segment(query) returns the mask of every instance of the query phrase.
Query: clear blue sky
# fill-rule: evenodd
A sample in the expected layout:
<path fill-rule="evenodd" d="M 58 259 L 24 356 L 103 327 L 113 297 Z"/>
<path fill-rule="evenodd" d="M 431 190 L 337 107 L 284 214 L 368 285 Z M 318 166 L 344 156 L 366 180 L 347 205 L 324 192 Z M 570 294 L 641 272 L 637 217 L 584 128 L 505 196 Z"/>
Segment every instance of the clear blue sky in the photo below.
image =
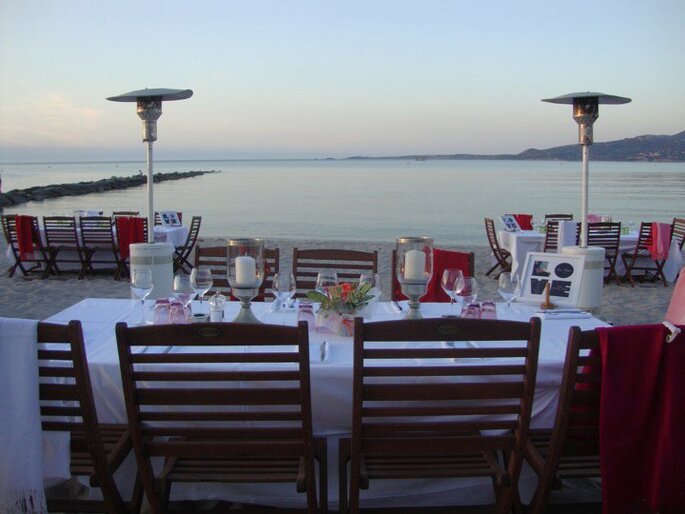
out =
<path fill-rule="evenodd" d="M 0 0 L 0 162 L 28 161 L 145 159 L 135 105 L 109 102 L 104 98 L 146 87 L 191 88 L 195 95 L 189 100 L 164 103 L 155 158 L 176 159 L 331 157 L 425 153 L 516 153 L 530 147 L 540 148 L 575 143 L 578 133 L 569 107 L 542 103 L 539 99 L 587 89 L 633 98 L 632 104 L 602 107 L 595 128 L 596 142 L 647 134 L 671 134 L 685 130 L 685 0 L 579 0 L 574 2 L 491 0 L 288 1 L 284 0 L 143 1 L 139 0 Z"/>

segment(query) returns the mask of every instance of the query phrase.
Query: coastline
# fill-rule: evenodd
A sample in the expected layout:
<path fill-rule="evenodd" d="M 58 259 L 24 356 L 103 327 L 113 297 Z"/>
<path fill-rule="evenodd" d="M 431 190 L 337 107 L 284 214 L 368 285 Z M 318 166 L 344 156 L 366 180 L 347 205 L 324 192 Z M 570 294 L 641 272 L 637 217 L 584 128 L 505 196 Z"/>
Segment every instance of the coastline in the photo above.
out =
<path fill-rule="evenodd" d="M 0 279 L 0 316 L 34 319 L 45 319 L 86 298 L 130 298 L 128 281 L 114 281 L 111 273 L 104 274 L 79 280 L 74 272 L 43 280 L 37 277 L 24 278 L 18 270 L 12 278 L 7 276 L 6 242 L 3 237 L 0 246 L 0 264 L 2 268 Z M 626 284 L 617 287 L 614 283 L 605 285 L 601 310 L 598 317 L 615 325 L 662 323 L 674 286 L 664 287 L 660 282 L 650 283 L 639 283 L 633 288 Z M 369 251 L 377 250 L 379 255 L 379 270 L 383 290 L 382 299 L 389 300 L 392 249 L 396 246 L 394 242 L 364 242 L 299 239 L 265 239 L 265 246 L 280 248 L 280 270 L 292 269 L 292 248 L 342 248 Z M 490 248 L 483 246 L 461 246 L 439 245 L 440 248 L 474 252 L 476 276 L 480 287 L 479 300 L 493 299 L 500 302 L 497 292 L 497 280 L 483 275 L 490 266 Z M 226 238 L 199 238 L 198 244 L 205 246 L 224 245 Z"/>

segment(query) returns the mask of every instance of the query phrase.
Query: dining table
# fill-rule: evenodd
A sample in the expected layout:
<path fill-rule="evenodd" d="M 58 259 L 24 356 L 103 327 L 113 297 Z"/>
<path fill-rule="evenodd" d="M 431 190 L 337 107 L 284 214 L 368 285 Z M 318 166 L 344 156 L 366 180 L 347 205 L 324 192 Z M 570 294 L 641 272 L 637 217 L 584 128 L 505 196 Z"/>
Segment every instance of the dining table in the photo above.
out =
<path fill-rule="evenodd" d="M 351 433 L 352 411 L 353 339 L 310 327 L 309 337 L 313 427 L 315 436 L 326 436 L 328 443 L 329 506 L 334 509 L 337 502 L 337 440 Z M 114 327 L 119 321 L 137 325 L 141 319 L 141 303 L 135 300 L 87 298 L 45 320 L 54 323 L 64 323 L 77 318 L 82 324 L 89 368 L 99 422 L 127 422 Z M 532 427 L 551 427 L 554 422 L 569 329 L 573 325 L 587 331 L 607 324 L 585 312 L 541 312 L 537 305 L 515 302 L 508 306 L 504 303 L 496 303 L 498 319 L 525 321 L 537 315 L 542 321 L 538 370 L 531 422 Z M 427 505 L 481 504 L 495 502 L 490 479 L 466 478 L 461 479 L 406 480 L 379 481 L 368 490 L 362 491 L 362 505 L 372 507 L 412 504 Z M 218 499 L 288 508 L 302 507 L 305 499 L 287 484 L 175 484 L 170 499 Z M 261 322 L 279 325 L 297 325 L 297 307 L 276 308 L 277 304 L 270 302 L 252 302 L 252 311 Z M 375 302 L 365 308 L 365 321 L 380 321 L 402 319 L 408 311 L 407 302 Z M 425 303 L 420 306 L 423 317 L 439 317 L 449 313 L 450 305 L 446 303 Z M 535 474 L 525 467 L 521 477 L 521 495 L 524 500 L 529 498 L 536 484 Z M 240 302 L 226 302 L 223 307 L 224 321 L 232 322 L 240 307 Z M 154 301 L 146 301 L 142 310 L 147 324 L 152 322 Z M 190 307 L 194 313 L 208 313 L 208 302 L 193 301 Z M 130 455 L 123 468 L 129 467 L 129 472 L 119 470 L 120 477 L 133 476 L 134 461 Z M 148 351 L 176 352 L 173 347 L 157 349 L 152 347 Z M 130 491 L 130 484 L 119 484 L 124 494 Z"/>

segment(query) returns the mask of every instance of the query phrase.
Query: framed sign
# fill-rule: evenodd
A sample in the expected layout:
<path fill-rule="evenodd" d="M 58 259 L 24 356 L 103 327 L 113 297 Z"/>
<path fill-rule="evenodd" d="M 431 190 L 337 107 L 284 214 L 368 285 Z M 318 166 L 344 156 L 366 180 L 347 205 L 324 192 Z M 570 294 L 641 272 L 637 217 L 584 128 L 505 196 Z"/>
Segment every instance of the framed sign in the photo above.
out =
<path fill-rule="evenodd" d="M 517 232 L 521 230 L 519 225 L 515 218 L 512 214 L 503 214 L 500 218 L 505 227 L 505 231 L 510 232 Z"/>
<path fill-rule="evenodd" d="M 181 226 L 181 222 L 178 215 L 177 211 L 160 211 L 160 217 L 162 226 L 169 226 L 176 227 Z"/>
<path fill-rule="evenodd" d="M 521 293 L 520 297 L 522 301 L 529 301 L 542 303 L 545 299 L 545 286 L 550 283 L 550 300 L 554 305 L 569 307 L 576 307 L 578 300 L 584 267 L 584 256 L 568 255 L 538 252 L 529 252 L 526 257 L 525 264 L 522 271 Z"/>

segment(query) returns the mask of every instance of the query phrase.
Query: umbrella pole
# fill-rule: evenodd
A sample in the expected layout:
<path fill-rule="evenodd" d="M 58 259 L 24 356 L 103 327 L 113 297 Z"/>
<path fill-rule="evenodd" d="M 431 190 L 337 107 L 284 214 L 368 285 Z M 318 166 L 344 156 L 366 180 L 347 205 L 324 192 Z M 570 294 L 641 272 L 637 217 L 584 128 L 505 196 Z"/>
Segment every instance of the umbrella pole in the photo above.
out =
<path fill-rule="evenodd" d="M 582 144 L 582 172 L 581 195 L 581 248 L 587 248 L 588 234 L 588 185 L 589 171 L 588 167 L 589 163 L 589 144 Z"/>
<path fill-rule="evenodd" d="M 153 193 L 153 141 L 148 141 L 147 150 L 147 183 L 148 205 L 148 243 L 154 243 L 154 227 L 155 217 Z"/>

